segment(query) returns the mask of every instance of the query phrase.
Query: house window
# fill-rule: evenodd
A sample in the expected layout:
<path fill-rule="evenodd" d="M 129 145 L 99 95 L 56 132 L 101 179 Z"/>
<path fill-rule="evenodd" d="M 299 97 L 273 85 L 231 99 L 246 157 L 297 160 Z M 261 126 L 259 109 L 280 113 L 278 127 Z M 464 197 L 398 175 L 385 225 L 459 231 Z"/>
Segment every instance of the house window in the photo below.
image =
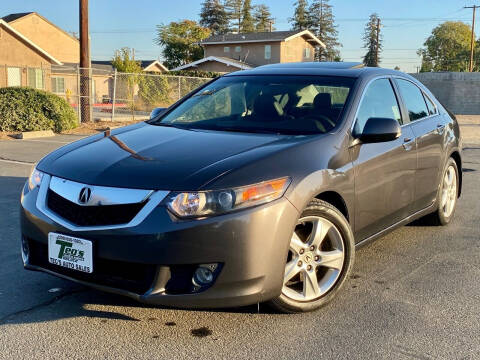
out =
<path fill-rule="evenodd" d="M 224 53 L 226 53 L 230 52 L 230 47 L 226 46 L 225 48 L 224 46 Z"/>
<path fill-rule="evenodd" d="M 265 59 L 271 59 L 271 45 L 265 45 Z"/>
<path fill-rule="evenodd" d="M 238 52 L 236 53 L 241 52 L 241 46 L 236 46 L 235 48 L 235 52 Z"/>
<path fill-rule="evenodd" d="M 65 94 L 65 79 L 62 77 L 52 77 L 51 80 L 51 91 L 54 93 L 61 94 Z"/>
<path fill-rule="evenodd" d="M 308 58 L 306 59 L 310 58 L 311 53 L 311 49 L 309 48 L 305 48 L 304 51 L 304 58 Z"/>
<path fill-rule="evenodd" d="M 29 68 L 28 71 L 28 86 L 38 89 L 44 89 L 44 71 L 41 69 Z"/>
<path fill-rule="evenodd" d="M 7 70 L 7 86 L 11 87 L 12 86 L 21 86 L 21 75 L 20 68 L 16 67 L 8 67 Z"/>

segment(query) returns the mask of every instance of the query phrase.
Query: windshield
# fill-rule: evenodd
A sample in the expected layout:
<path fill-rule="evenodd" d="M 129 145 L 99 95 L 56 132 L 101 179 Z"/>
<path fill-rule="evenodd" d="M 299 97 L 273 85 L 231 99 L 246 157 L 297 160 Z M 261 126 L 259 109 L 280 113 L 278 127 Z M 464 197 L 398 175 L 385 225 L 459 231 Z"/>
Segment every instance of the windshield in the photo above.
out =
<path fill-rule="evenodd" d="M 317 76 L 245 76 L 239 75 L 220 78 L 199 91 L 168 113 L 153 120 L 150 124 L 157 125 L 172 126 L 190 129 L 201 129 L 226 131 L 291 134 L 314 134 L 330 132 L 339 125 L 340 116 L 354 82 L 352 78 Z"/>

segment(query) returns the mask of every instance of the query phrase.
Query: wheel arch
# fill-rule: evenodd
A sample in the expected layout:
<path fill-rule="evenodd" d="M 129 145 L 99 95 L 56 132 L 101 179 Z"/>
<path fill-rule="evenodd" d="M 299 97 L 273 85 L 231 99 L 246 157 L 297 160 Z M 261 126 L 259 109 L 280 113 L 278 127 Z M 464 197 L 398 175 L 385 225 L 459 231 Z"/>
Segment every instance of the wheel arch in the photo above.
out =
<path fill-rule="evenodd" d="M 342 213 L 349 223 L 350 223 L 350 218 L 348 208 L 345 201 L 341 195 L 337 192 L 333 191 L 325 191 L 315 196 L 315 198 L 327 202 L 332 205 L 336 208 Z"/>

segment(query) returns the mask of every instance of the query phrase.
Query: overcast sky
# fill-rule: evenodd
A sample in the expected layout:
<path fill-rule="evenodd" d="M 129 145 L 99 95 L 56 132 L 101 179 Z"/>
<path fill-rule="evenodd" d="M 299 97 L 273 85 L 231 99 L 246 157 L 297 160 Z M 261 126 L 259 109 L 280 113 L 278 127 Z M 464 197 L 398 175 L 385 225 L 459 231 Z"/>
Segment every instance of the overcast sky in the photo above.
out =
<path fill-rule="evenodd" d="M 362 38 L 364 26 L 372 12 L 377 12 L 383 20 L 383 28 L 384 48 L 381 65 L 392 68 L 397 65 L 404 71 L 413 72 L 421 63 L 416 51 L 430 34 L 433 27 L 446 20 L 461 20 L 471 25 L 472 11 L 462 8 L 472 3 L 460 0 L 331 0 L 338 27 L 342 58 L 346 61 L 361 61 L 364 52 Z M 92 59 L 107 60 L 112 57 L 114 50 L 125 46 L 135 48 L 138 59 L 155 59 L 161 57 L 161 49 L 153 43 L 156 25 L 184 19 L 198 20 L 201 4 L 200 0 L 90 0 L 90 27 L 92 42 Z M 78 0 L 17 0 L 0 2 L 0 17 L 10 13 L 36 11 L 65 30 L 78 32 Z M 294 0 L 252 0 L 253 4 L 264 3 L 269 6 L 276 21 L 276 30 L 287 30 L 290 26 L 288 19 L 292 16 Z"/>

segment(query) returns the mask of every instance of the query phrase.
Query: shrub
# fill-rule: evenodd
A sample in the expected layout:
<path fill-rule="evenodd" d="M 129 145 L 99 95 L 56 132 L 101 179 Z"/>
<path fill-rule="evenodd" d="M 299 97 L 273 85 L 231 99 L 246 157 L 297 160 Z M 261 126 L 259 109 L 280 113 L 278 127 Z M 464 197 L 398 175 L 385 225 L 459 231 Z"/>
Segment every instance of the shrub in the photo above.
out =
<path fill-rule="evenodd" d="M 0 131 L 23 131 L 52 130 L 57 133 L 66 130 L 71 129 L 76 127 L 78 122 L 75 112 L 71 106 L 62 98 L 54 94 L 45 91 L 22 87 L 0 88 Z"/>

